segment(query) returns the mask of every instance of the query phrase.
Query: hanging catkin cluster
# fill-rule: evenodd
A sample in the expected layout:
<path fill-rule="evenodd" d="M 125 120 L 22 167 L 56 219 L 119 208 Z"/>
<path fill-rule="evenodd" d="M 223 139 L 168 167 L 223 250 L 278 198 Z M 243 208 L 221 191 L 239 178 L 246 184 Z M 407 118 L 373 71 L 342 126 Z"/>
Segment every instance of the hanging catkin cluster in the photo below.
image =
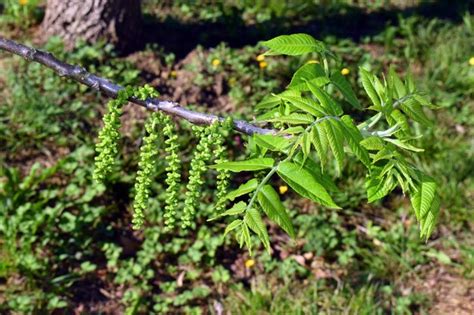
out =
<path fill-rule="evenodd" d="M 227 119 L 223 124 L 218 121 L 205 128 L 199 127 L 193 127 L 193 130 L 200 140 L 196 148 L 191 163 L 190 168 L 184 209 L 182 219 L 182 228 L 190 227 L 195 217 L 196 209 L 200 195 L 200 189 L 204 182 L 202 178 L 204 173 L 207 169 L 206 162 L 210 161 L 213 155 L 216 163 L 222 163 L 227 161 L 226 152 L 224 145 L 224 138 L 222 132 L 229 129 L 233 124 L 232 119 Z M 217 177 L 217 187 L 216 200 L 219 200 L 226 195 L 230 176 L 229 171 L 225 170 L 219 170 Z M 216 206 L 216 211 L 221 212 L 225 204 L 219 202 Z M 223 130 L 218 130 L 221 126 Z"/>
<path fill-rule="evenodd" d="M 199 140 L 194 152 L 190 165 L 189 175 L 182 213 L 178 216 L 177 211 L 179 207 L 179 193 L 181 185 L 181 162 L 179 158 L 179 151 L 178 136 L 175 131 L 175 126 L 170 117 L 160 112 L 153 112 L 145 124 L 146 133 L 141 147 L 137 173 L 134 187 L 135 193 L 133 205 L 134 210 L 132 223 L 135 230 L 143 226 L 152 183 L 159 153 L 160 137 L 164 137 L 166 157 L 166 181 L 167 185 L 163 218 L 166 230 L 172 230 L 176 225 L 177 217 L 180 217 L 181 227 L 186 228 L 191 226 L 194 219 L 202 185 L 204 184 L 203 175 L 207 169 L 205 164 L 213 158 L 215 163 L 222 163 L 227 161 L 223 132 L 227 131 L 232 128 L 233 123 L 230 118 L 222 123 L 218 121 L 207 127 L 192 126 L 192 130 Z M 118 153 L 118 141 L 120 137 L 120 116 L 122 112 L 122 107 L 131 96 L 142 100 L 159 95 L 152 87 L 146 85 L 137 89 L 127 88 L 119 92 L 117 99 L 110 101 L 108 107 L 109 111 L 104 117 L 104 126 L 99 135 L 99 142 L 96 148 L 97 154 L 94 175 L 95 180 L 103 181 L 111 171 Z M 216 200 L 220 200 L 226 195 L 230 176 L 228 170 L 218 170 L 216 185 Z M 218 203 L 215 209 L 219 212 L 223 210 L 225 203 Z"/>
<path fill-rule="evenodd" d="M 195 149 L 191 162 L 188 181 L 184 208 L 182 218 L 182 228 L 185 229 L 190 227 L 194 218 L 198 201 L 200 194 L 200 188 L 204 182 L 202 178 L 203 173 L 206 171 L 206 162 L 210 159 L 211 155 L 210 149 L 213 138 L 212 134 L 216 131 L 218 124 L 214 124 L 205 128 L 193 126 L 192 129 L 199 139 L 199 141 Z"/>
<path fill-rule="evenodd" d="M 166 170 L 167 174 L 166 183 L 168 186 L 166 192 L 166 204 L 164 214 L 164 221 L 166 230 L 171 230 L 175 225 L 176 219 L 176 210 L 179 204 L 178 193 L 179 195 L 180 181 L 181 176 L 180 169 L 180 165 L 181 163 L 178 154 L 179 150 L 178 137 L 174 130 L 174 125 L 169 117 L 163 115 L 163 133 L 166 138 L 165 142 L 166 146 L 165 150 L 167 154 L 166 159 L 168 164 Z"/>
<path fill-rule="evenodd" d="M 232 119 L 228 117 L 222 124 L 222 128 L 221 132 L 214 132 L 214 146 L 213 155 L 215 158 L 214 164 L 218 164 L 223 163 L 228 161 L 226 153 L 226 148 L 224 145 L 224 137 L 223 132 L 227 132 L 231 130 L 233 123 Z M 217 190 L 215 198 L 217 202 L 215 209 L 216 212 L 219 213 L 223 211 L 225 207 L 225 203 L 221 202 L 226 194 L 228 189 L 230 177 L 230 171 L 223 169 L 218 170 L 217 177 L 216 190 Z"/>
<path fill-rule="evenodd" d="M 144 222 L 144 212 L 147 206 L 152 181 L 152 177 L 156 164 L 157 156 L 158 152 L 157 148 L 158 144 L 159 136 L 157 128 L 162 119 L 162 114 L 158 112 L 154 112 L 146 122 L 145 127 L 147 134 L 143 139 L 143 143 L 140 149 L 140 156 L 135 184 L 135 196 L 133 205 L 134 211 L 132 224 L 134 229 L 140 229 Z"/>
<path fill-rule="evenodd" d="M 126 104 L 129 97 L 132 93 L 131 89 L 127 88 L 119 91 L 116 99 L 109 101 L 107 105 L 108 111 L 103 118 L 104 126 L 100 131 L 98 137 L 99 141 L 96 145 L 97 156 L 95 158 L 95 167 L 93 177 L 97 182 L 103 182 L 105 179 L 111 172 L 115 163 L 115 160 L 118 154 L 118 143 L 120 136 L 120 128 L 121 124 L 120 117 L 122 113 L 122 108 L 124 104 Z"/>

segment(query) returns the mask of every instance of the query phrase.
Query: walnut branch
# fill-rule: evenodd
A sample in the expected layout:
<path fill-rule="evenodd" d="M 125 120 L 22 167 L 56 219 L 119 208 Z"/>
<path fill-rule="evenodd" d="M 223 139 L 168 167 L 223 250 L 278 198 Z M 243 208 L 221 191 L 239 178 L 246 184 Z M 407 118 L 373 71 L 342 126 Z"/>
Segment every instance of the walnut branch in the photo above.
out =
<path fill-rule="evenodd" d="M 59 76 L 69 78 L 92 88 L 110 97 L 116 97 L 119 90 L 124 88 L 111 82 L 106 79 L 87 72 L 83 67 L 68 64 L 57 59 L 51 53 L 35 49 L 4 38 L 0 36 L 0 49 L 20 56 L 29 61 L 35 61 L 55 71 Z M 181 106 L 176 102 L 160 100 L 155 98 L 144 101 L 134 98 L 130 98 L 129 101 L 134 104 L 142 106 L 155 111 L 159 110 L 171 115 L 176 116 L 198 125 L 209 125 L 218 119 L 222 122 L 225 118 L 210 114 L 196 112 L 187 109 Z M 277 132 L 275 130 L 262 128 L 242 120 L 234 120 L 234 129 L 241 132 L 249 135 L 256 134 L 272 134 Z"/>

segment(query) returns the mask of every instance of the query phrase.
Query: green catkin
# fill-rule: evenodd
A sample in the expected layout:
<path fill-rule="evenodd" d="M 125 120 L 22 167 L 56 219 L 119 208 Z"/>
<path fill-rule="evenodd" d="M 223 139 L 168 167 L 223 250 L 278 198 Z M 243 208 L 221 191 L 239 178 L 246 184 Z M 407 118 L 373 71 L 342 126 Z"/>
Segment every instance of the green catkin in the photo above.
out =
<path fill-rule="evenodd" d="M 190 167 L 188 183 L 186 187 L 187 189 L 185 197 L 185 202 L 182 219 L 182 228 L 185 229 L 191 226 L 193 220 L 195 215 L 196 209 L 200 194 L 200 189 L 204 182 L 201 175 L 206 171 L 206 163 L 211 157 L 210 147 L 213 140 L 213 135 L 216 131 L 219 123 L 214 123 L 214 124 L 205 128 L 194 126 L 191 128 L 199 138 L 199 142 L 194 152 Z"/>
<path fill-rule="evenodd" d="M 95 166 L 93 175 L 94 181 L 103 182 L 107 176 L 111 173 L 119 150 L 118 143 L 120 136 L 120 130 L 121 124 L 120 117 L 122 113 L 122 108 L 124 104 L 126 104 L 128 99 L 131 94 L 131 90 L 128 88 L 118 91 L 117 98 L 108 102 L 108 111 L 103 118 L 104 126 L 100 131 L 98 137 L 99 141 L 96 145 L 97 156 L 95 158 Z"/>
<path fill-rule="evenodd" d="M 176 210 L 178 207 L 178 199 L 180 184 L 181 173 L 180 172 L 180 160 L 178 154 L 179 145 L 177 140 L 178 136 L 175 134 L 174 125 L 168 116 L 163 116 L 163 125 L 164 123 L 163 134 L 167 138 L 165 141 L 167 154 L 166 159 L 168 163 L 166 170 L 167 174 L 166 183 L 168 186 L 166 191 L 166 195 L 164 217 L 165 229 L 170 230 L 175 227 L 176 219 Z"/>
<path fill-rule="evenodd" d="M 143 139 L 143 143 L 140 149 L 140 154 L 137 174 L 135 182 L 135 194 L 133 206 L 134 210 L 132 222 L 133 228 L 137 229 L 141 228 L 144 222 L 144 212 L 147 206 L 152 178 L 152 173 L 155 168 L 156 162 L 157 150 L 159 134 L 157 129 L 158 125 L 162 123 L 166 116 L 159 112 L 154 112 L 148 119 L 145 125 L 145 129 L 147 134 Z M 159 95 L 157 91 L 147 84 L 142 87 L 132 90 L 130 94 L 139 99 L 144 100 L 151 97 L 156 97 Z"/>
<path fill-rule="evenodd" d="M 133 207 L 134 211 L 132 223 L 134 229 L 140 229 L 144 222 L 144 212 L 147 207 L 151 184 L 152 182 L 152 174 L 155 168 L 158 152 L 157 148 L 159 135 L 158 132 L 157 127 L 162 121 L 163 114 L 155 111 L 149 118 L 145 125 L 145 127 L 147 134 L 143 139 L 143 143 L 140 149 L 140 155 L 137 174 L 135 184 L 135 194 Z"/>
<path fill-rule="evenodd" d="M 215 158 L 215 164 L 223 163 L 228 161 L 226 154 L 226 149 L 224 145 L 224 137 L 222 132 L 228 131 L 233 127 L 233 122 L 231 118 L 228 118 L 221 124 L 222 128 L 221 132 L 216 132 L 214 135 L 214 146 L 213 155 Z M 219 170 L 217 174 L 216 195 L 217 205 L 216 203 L 215 211 L 218 213 L 222 212 L 225 208 L 226 205 L 223 198 L 227 193 L 228 187 L 229 186 L 230 172 L 227 170 Z"/>

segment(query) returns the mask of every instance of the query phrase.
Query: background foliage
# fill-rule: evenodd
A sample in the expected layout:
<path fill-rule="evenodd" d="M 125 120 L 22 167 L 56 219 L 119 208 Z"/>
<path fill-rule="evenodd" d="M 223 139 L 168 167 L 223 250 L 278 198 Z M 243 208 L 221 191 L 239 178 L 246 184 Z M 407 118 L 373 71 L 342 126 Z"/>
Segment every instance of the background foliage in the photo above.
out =
<path fill-rule="evenodd" d="M 271 91 L 281 91 L 290 81 L 293 71 L 316 56 L 262 58 L 263 47 L 256 46 L 257 41 L 304 27 L 319 38 L 344 59 L 345 77 L 359 87 L 358 66 L 386 73 L 391 65 L 401 74 L 412 72 L 418 85 L 440 108 L 431 114 L 437 125 L 427 129 L 420 126 L 425 150 L 414 163 L 440 180 L 442 206 L 440 224 L 429 242 L 421 241 L 409 204 L 398 189 L 377 203 L 368 205 L 363 184 L 363 166 L 348 161 L 341 177 L 335 181 L 340 191 L 333 199 L 343 209 L 331 210 L 300 199 L 288 191 L 285 182 L 273 181 L 294 224 L 296 239 L 292 241 L 274 225 L 268 226 L 272 241 L 272 254 L 258 248 L 253 257 L 221 233 L 225 226 L 221 221 L 205 222 L 214 213 L 209 204 L 216 183 L 211 179 L 205 184 L 195 229 L 175 235 L 164 233 L 161 227 L 151 224 L 138 233 L 131 229 L 132 191 L 138 160 L 139 139 L 143 136 L 144 111 L 128 107 L 124 108 L 121 168 L 106 187 L 92 182 L 93 148 L 106 100 L 74 83 L 64 81 L 39 66 L 2 53 L 0 61 L 1 106 L 0 113 L 0 306 L 2 312 L 32 313 L 58 311 L 157 313 L 179 311 L 190 313 L 219 313 L 219 309 L 253 314 L 324 313 L 426 313 L 436 309 L 442 313 L 471 302 L 457 298 L 473 288 L 474 246 L 472 239 L 474 152 L 474 60 L 474 20 L 466 3 L 454 1 L 449 7 L 433 4 L 376 1 L 369 4 L 334 1 L 309 2 L 305 1 L 248 3 L 227 1 L 220 5 L 203 3 L 194 6 L 187 1 L 159 2 L 144 1 L 145 18 L 150 28 L 160 26 L 181 38 L 191 30 L 199 35 L 185 45 L 150 37 L 145 49 L 120 58 L 106 43 L 91 46 L 79 43 L 74 51 L 65 52 L 60 41 L 52 38 L 45 47 L 59 57 L 122 84 L 152 84 L 164 95 L 198 110 L 233 114 L 234 118 L 255 116 L 253 105 Z M 8 1 L 2 6 L 1 34 L 27 43 L 34 39 L 33 30 L 41 18 L 41 3 Z M 162 176 L 151 186 L 156 199 L 150 200 L 149 222 L 162 222 L 165 162 L 160 158 L 155 169 Z M 196 141 L 187 123 L 179 122 L 180 142 L 187 160 Z M 250 149 L 243 147 L 242 135 L 230 133 L 225 137 L 234 161 Z M 369 17 L 372 24 L 362 24 L 356 34 L 346 20 L 361 21 Z M 241 177 L 234 188 L 251 178 Z M 225 27 L 226 32 L 211 31 L 218 26 Z M 360 99 L 369 102 L 361 92 Z"/>

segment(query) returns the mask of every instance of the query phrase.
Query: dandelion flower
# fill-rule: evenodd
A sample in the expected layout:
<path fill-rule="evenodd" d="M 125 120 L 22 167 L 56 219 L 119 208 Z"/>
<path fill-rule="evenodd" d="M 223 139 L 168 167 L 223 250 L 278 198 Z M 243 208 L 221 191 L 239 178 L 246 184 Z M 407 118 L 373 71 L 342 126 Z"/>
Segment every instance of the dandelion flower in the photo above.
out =
<path fill-rule="evenodd" d="M 245 267 L 249 269 L 255 265 L 255 261 L 253 259 L 249 259 L 245 261 Z"/>
<path fill-rule="evenodd" d="M 218 67 L 221 63 L 222 62 L 218 59 L 213 59 L 212 61 L 212 65 L 214 68 Z"/>
<path fill-rule="evenodd" d="M 469 64 L 472 66 L 474 66 L 474 56 L 469 59 Z"/>
<path fill-rule="evenodd" d="M 279 190 L 280 194 L 283 194 L 287 192 L 288 190 L 288 186 L 284 185 L 280 186 L 279 185 Z"/>
<path fill-rule="evenodd" d="M 23 6 L 28 4 L 29 1 L 27 0 L 19 0 L 19 4 Z"/>
<path fill-rule="evenodd" d="M 259 62 L 259 68 L 262 69 L 266 68 L 268 66 L 267 62 L 263 61 Z"/>
<path fill-rule="evenodd" d="M 261 62 L 265 60 L 265 56 L 262 54 L 261 54 L 257 56 L 256 59 L 257 61 Z"/>
<path fill-rule="evenodd" d="M 351 71 L 347 68 L 343 68 L 341 71 L 341 74 L 345 76 L 349 74 L 350 72 Z"/>

